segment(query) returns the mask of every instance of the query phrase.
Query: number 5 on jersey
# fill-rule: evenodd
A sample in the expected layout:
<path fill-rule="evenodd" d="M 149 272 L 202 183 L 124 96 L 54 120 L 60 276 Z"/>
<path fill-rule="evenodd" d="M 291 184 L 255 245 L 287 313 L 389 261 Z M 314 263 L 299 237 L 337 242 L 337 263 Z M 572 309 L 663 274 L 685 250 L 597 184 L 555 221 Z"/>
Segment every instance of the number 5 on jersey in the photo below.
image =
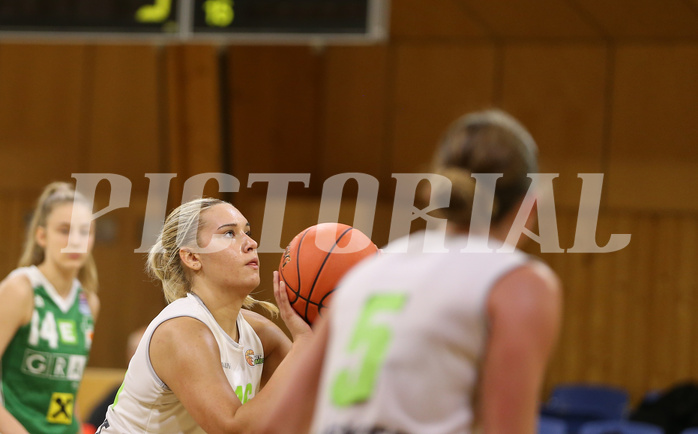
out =
<path fill-rule="evenodd" d="M 393 333 L 389 326 L 382 324 L 376 324 L 374 320 L 375 316 L 382 313 L 398 313 L 403 309 L 407 296 L 400 293 L 387 293 L 373 295 L 367 300 L 356 324 L 347 350 L 350 354 L 356 352 L 361 346 L 366 347 L 365 352 L 357 373 L 349 369 L 344 369 L 337 374 L 331 385 L 331 399 L 336 406 L 343 407 L 367 400 L 373 392 L 376 380 L 392 338 Z"/>

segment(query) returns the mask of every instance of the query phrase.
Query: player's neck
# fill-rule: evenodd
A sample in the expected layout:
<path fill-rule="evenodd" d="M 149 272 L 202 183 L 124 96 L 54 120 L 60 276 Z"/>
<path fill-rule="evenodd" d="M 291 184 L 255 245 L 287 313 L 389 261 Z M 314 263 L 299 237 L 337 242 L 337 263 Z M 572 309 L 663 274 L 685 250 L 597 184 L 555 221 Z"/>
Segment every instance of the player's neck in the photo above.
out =
<path fill-rule="evenodd" d="M 57 293 L 62 297 L 67 297 L 73 285 L 73 280 L 77 277 L 75 272 L 72 270 L 68 270 L 62 269 L 47 261 L 45 261 L 37 267 L 41 272 L 53 286 Z"/>
<path fill-rule="evenodd" d="M 219 292 L 214 293 L 211 289 L 203 285 L 199 285 L 191 290 L 201 299 L 216 321 L 221 327 L 234 341 L 238 342 L 237 318 L 243 304 L 244 298 L 240 299 L 235 293 L 227 292 L 222 294 Z"/>

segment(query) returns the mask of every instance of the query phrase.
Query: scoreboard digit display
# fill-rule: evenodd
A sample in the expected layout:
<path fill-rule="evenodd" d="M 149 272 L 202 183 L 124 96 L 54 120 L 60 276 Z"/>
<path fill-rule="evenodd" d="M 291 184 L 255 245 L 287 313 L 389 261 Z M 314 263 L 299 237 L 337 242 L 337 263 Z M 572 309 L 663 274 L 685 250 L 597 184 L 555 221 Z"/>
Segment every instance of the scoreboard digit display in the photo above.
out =
<path fill-rule="evenodd" d="M 65 35 L 78 36 L 154 36 L 183 40 L 219 39 L 266 39 L 273 40 L 327 37 L 379 40 L 385 37 L 388 0 L 0 0 L 0 36 L 44 36 L 48 37 Z"/>
<path fill-rule="evenodd" d="M 159 33 L 176 32 L 178 27 L 176 18 L 179 0 L 0 0 L 0 32 L 38 32 L 43 33 L 60 32 L 83 33 L 87 32 L 122 33 Z"/>
<path fill-rule="evenodd" d="M 368 2 L 363 0 L 203 0 L 195 0 L 194 33 L 213 32 L 217 33 L 238 32 L 265 33 L 364 33 L 367 27 Z"/>

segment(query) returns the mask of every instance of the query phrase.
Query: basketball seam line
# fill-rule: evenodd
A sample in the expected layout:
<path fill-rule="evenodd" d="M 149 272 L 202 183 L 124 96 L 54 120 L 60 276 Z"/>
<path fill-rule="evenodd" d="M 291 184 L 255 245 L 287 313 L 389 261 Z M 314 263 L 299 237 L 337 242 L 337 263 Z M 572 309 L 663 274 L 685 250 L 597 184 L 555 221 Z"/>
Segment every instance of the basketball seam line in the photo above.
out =
<path fill-rule="evenodd" d="M 342 238 L 349 232 L 353 229 L 353 227 L 349 227 L 336 239 L 333 245 L 327 253 L 317 273 L 314 281 L 308 294 L 307 299 L 309 302 L 311 299 L 313 290 L 326 263 L 328 259 L 335 247 Z M 306 303 L 305 313 L 305 317 L 307 321 L 307 318 L 309 305 L 310 304 Z M 300 284 L 299 286 L 299 292 L 300 290 Z M 319 308 L 318 311 L 319 314 Z"/>
<path fill-rule="evenodd" d="M 301 291 L 301 284 L 300 261 L 300 257 L 301 247 L 305 237 L 309 231 L 309 229 L 306 229 L 300 239 L 296 251 L 297 256 L 296 261 L 298 281 L 298 295 L 296 301 L 300 298 L 302 298 L 300 293 Z M 307 322 L 307 303 L 306 306 L 306 318 L 303 319 Z"/>
<path fill-rule="evenodd" d="M 286 288 L 291 290 L 291 291 L 296 297 L 293 302 L 288 301 L 292 307 L 296 303 L 299 298 L 304 298 L 300 296 L 300 287 L 301 287 L 300 283 L 301 275 L 300 277 L 299 261 L 300 257 L 297 253 L 297 258 L 296 262 L 297 266 L 298 286 L 298 291 L 294 290 L 288 283 L 283 272 L 283 267 L 280 267 L 279 271 L 284 282 L 286 284 Z M 301 236 L 297 249 L 296 248 L 297 252 L 300 252 L 300 248 L 302 244 L 303 240 L 307 233 L 309 229 L 306 229 Z"/>

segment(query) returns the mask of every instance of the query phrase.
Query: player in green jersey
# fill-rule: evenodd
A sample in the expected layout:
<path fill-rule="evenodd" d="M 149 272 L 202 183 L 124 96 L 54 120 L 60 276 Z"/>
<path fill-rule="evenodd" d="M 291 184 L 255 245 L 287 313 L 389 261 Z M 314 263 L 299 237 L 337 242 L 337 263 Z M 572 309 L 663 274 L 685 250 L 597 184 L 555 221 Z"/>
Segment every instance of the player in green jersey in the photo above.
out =
<path fill-rule="evenodd" d="M 39 199 L 29 228 L 23 254 L 19 262 L 19 267 L 0 283 L 0 353 L 2 357 L 0 368 L 0 432 L 5 434 L 22 433 L 42 434 L 77 433 L 81 427 L 74 414 L 76 395 L 89 354 L 95 321 L 99 307 L 96 269 L 91 253 L 94 237 L 91 208 L 86 200 L 67 183 L 52 183 L 46 187 Z"/>

